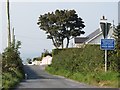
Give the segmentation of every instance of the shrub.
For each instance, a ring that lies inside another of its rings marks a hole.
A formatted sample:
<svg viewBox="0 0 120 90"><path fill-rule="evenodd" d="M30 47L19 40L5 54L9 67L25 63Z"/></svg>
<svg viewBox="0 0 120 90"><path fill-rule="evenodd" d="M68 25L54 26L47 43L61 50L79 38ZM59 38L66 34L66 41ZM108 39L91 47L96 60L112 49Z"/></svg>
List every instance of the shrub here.
<svg viewBox="0 0 120 90"><path fill-rule="evenodd" d="M117 71L118 71L118 64L117 55L115 50L113 51L108 51L108 71L109 72L105 73L104 68L104 50L101 50L99 45L86 45L85 48L76 48L60 49L56 49L52 51L53 57L52 64L48 67L45 69L51 73L60 75L71 78L75 80L77 80L83 82L87 82L89 84L96 84L97 82L97 86L99 83L101 87L103 85L110 85L114 87L118 87L117 86L116 84L120 76L119 75Z"/></svg>
<svg viewBox="0 0 120 90"><path fill-rule="evenodd" d="M58 69L62 69L60 68L68 70L71 72L95 72L104 71L104 51L102 50L100 50L100 46L98 45L87 45L84 49L82 48L77 48L61 49L57 49L53 50L53 62L51 66L55 68L56 70ZM108 69L111 70L116 71L117 65L117 60L115 55L117 55L111 51L110 50L108 54L112 53L113 54L109 56L108 59Z"/></svg>
<svg viewBox="0 0 120 90"><path fill-rule="evenodd" d="M4 52L2 54L2 72L3 70L2 75L2 85L3 89L9 90L7 89L14 87L18 82L24 78L24 73L22 61L20 57L20 52L18 51L20 44L20 42L18 42L14 48L11 44L11 46L6 48Z"/></svg>

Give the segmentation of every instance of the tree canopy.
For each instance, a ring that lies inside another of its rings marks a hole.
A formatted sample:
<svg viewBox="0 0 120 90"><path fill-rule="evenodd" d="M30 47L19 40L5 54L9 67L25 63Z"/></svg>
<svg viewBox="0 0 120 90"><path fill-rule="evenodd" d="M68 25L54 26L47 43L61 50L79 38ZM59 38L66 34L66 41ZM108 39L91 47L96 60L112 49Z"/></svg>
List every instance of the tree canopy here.
<svg viewBox="0 0 120 90"><path fill-rule="evenodd" d="M69 43L70 39L71 39L77 36L81 36L79 35L86 33L83 31L82 30L85 26L83 21L81 17L77 17L79 16L77 15L75 10L56 10L55 12L51 12L50 14L50 12L43 14L45 15L40 15L40 16L37 23L39 25L40 29L44 30L45 31L47 35L47 39L52 39L53 45L57 48L61 46L62 44L62 49L64 44L65 43L63 43L66 38L67 40L66 48L68 48Z"/></svg>

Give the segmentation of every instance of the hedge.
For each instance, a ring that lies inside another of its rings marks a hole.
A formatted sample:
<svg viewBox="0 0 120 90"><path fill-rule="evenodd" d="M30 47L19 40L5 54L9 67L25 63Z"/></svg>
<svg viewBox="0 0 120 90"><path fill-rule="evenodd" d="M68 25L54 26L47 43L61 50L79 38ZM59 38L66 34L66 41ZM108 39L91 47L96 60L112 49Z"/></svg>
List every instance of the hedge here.
<svg viewBox="0 0 120 90"><path fill-rule="evenodd" d="M56 70L61 69L65 69L71 72L82 72L80 73L85 72L83 73L88 72L100 72L104 71L104 50L101 50L99 45L86 45L85 48L76 48L60 49L54 49L52 53L53 55L53 59L51 67L54 67L55 69ZM118 65L117 57L116 55L116 51L108 51L108 70L113 71L117 71L118 69L117 65Z"/></svg>

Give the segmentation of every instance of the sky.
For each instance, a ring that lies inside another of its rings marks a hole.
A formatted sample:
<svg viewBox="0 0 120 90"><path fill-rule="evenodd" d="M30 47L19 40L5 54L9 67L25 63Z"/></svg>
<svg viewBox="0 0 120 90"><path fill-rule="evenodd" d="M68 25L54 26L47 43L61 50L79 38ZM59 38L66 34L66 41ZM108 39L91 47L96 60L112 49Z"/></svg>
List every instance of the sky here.
<svg viewBox="0 0 120 90"><path fill-rule="evenodd" d="M118 7L118 17L119 15L118 19L118 23L120 23L120 2L119 0Z"/></svg>
<svg viewBox="0 0 120 90"><path fill-rule="evenodd" d="M93 2L88 2L85 0L85 2L74 2L76 1L68 2L40 2L36 0L30 0L28 3L28 0L23 0L27 2L25 2L19 1L21 2L14 2L14 0L10 0L10 7L11 31L14 26L15 31L16 39L22 42L21 49L20 48L21 56L23 59L36 57L40 56L44 49L51 51L54 47L51 40L47 39L46 40L46 35L44 31L40 30L37 24L37 23L39 16L44 14L48 12L53 12L57 9L69 9L67 10L73 9L75 10L79 17L81 17L85 23L84 23L86 27L82 30L86 31L84 36L90 35L89 34L99 28L99 24L101 16L104 15L105 15L109 22L111 22L114 20L116 26L118 22L118 0L110 0L106 2L99 2L91 1ZM0 2L0 9L2 9L0 15L0 23L1 27L0 32L0 52L2 52L6 46L7 44L7 24L6 7L6 3L4 2ZM70 43L70 46L73 42L73 39ZM112 2L109 2L110 1Z"/></svg>

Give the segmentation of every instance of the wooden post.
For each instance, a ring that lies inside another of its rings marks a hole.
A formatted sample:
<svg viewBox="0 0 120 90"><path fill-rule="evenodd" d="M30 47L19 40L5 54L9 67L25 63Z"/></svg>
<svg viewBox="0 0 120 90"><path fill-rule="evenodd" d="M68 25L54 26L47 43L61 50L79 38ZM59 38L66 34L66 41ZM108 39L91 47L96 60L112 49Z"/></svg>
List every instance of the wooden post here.
<svg viewBox="0 0 120 90"><path fill-rule="evenodd" d="M10 19L9 6L9 0L7 0L7 17L8 29L8 43L7 44L9 48L11 45L11 38L10 25Z"/></svg>
<svg viewBox="0 0 120 90"><path fill-rule="evenodd" d="M14 29L13 27L12 35L12 39L13 47L15 47L15 38Z"/></svg>

